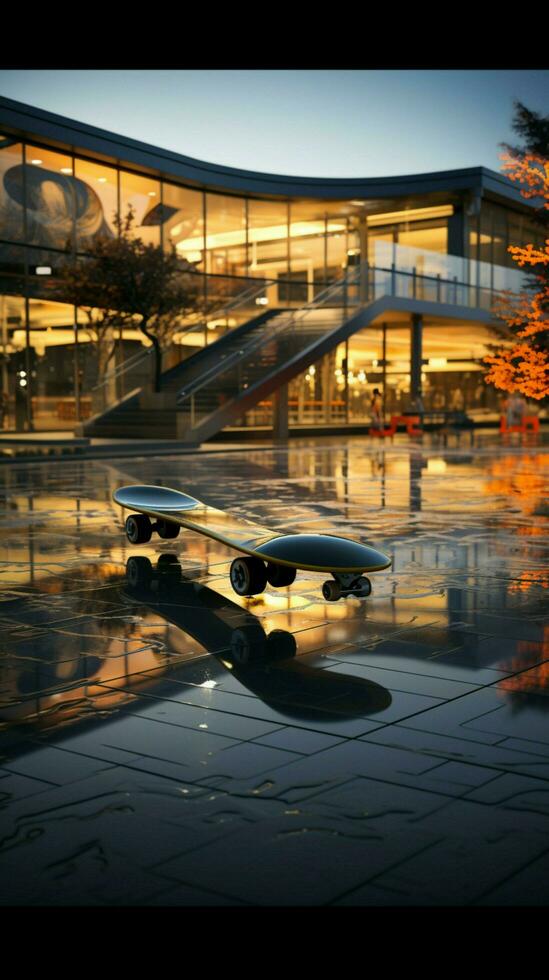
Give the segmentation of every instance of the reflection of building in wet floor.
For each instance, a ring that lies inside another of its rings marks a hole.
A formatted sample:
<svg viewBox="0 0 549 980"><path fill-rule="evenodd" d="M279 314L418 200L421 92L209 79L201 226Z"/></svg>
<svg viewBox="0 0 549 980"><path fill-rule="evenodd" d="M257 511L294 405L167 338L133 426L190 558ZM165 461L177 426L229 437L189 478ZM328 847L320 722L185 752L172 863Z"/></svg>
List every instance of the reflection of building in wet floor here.
<svg viewBox="0 0 549 980"><path fill-rule="evenodd" d="M194 684L189 668L210 653L218 660L217 668L208 657L207 674L221 684L226 670L254 694L289 717L328 720L374 713L388 706L391 695L376 683L352 677L332 677L300 660L310 652L308 631L298 634L298 643L292 634L277 628L267 635L257 616L201 584L180 579L180 565L162 560L152 582L144 587L132 573L136 558L129 559L130 582L106 567L108 587L100 590L104 615L100 617L85 593L78 596L67 625L41 624L41 610L25 599L14 599L5 611L13 622L23 615L28 628L14 627L9 637L10 663L0 717L5 723L34 722L43 728L112 711L134 700L136 694L154 691L156 697L163 696L159 687L168 672L172 681Z"/></svg>

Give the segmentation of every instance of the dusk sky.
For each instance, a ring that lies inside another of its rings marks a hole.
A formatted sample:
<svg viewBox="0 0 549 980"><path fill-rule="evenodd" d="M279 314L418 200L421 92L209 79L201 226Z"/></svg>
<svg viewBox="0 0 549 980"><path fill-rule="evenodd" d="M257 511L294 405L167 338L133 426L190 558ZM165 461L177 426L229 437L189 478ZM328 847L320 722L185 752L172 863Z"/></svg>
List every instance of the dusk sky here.
<svg viewBox="0 0 549 980"><path fill-rule="evenodd" d="M546 116L549 112L549 70L81 70L0 70L0 95L204 161L263 172L324 177L375 177L482 166L497 170L501 167L499 143L516 141L511 129L514 98Z"/></svg>

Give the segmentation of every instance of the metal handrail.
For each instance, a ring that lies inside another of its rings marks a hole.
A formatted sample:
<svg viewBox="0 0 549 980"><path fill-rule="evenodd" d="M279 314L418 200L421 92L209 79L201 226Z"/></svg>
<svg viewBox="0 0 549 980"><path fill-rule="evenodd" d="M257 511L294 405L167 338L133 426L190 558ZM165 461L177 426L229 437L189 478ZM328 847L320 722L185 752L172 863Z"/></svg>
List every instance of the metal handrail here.
<svg viewBox="0 0 549 980"><path fill-rule="evenodd" d="M455 304L457 300L457 288L477 289L477 284L459 280L456 276L442 280L440 273L433 275L418 275L416 267L411 271L397 270L394 263L390 267L382 266L373 266L366 262L355 267L350 277L348 267L342 277L334 281L317 295L312 301L297 310L282 314L280 324L272 323L267 340L269 342L288 329L296 326L302 319L326 302L330 295L344 288L343 309L347 308L349 286L365 283L366 289L365 305L382 295L396 296L397 292L396 285L397 275L411 279L413 284L413 297L417 298L417 283L434 283L439 303L442 284L450 286L455 290ZM192 384L178 393L177 403L180 408L190 397L193 401L191 411L194 416L194 395L198 392L213 378L239 364L244 357L261 347L265 340L263 335L251 337L240 350L234 352L224 360L221 372L218 365L214 365ZM388 275L391 287L390 292L370 297L370 272L380 272ZM503 291L491 289L491 301ZM473 307L477 304L465 304ZM488 288L480 286L484 291ZM361 305L353 302L353 306Z"/></svg>
<svg viewBox="0 0 549 980"><path fill-rule="evenodd" d="M145 361L154 351L153 344L127 359L103 376L102 380L92 387L92 393L98 391L111 381L115 380L133 367ZM246 291L238 294L217 310L208 315L210 319L222 318L239 307L250 301L265 291L265 289L272 280L261 280L261 285L252 287ZM183 336L196 329L196 322L181 330L177 329L173 332ZM167 345L161 348L161 353L165 353L171 345L170 341Z"/></svg>
<svg viewBox="0 0 549 980"><path fill-rule="evenodd" d="M309 303L295 311L291 311L281 315L282 323L278 325L271 323L271 330L268 337L269 342L294 322L300 314L306 315L327 298L332 293L352 283L345 275L323 290ZM261 346L263 338L261 335L252 337L241 349L230 354L223 362L223 372L237 362L246 354L251 352ZM201 389L211 378L219 374L219 365L214 365L197 379L197 384L192 386L192 394ZM183 389L177 396L178 403L188 397L191 393L188 389Z"/></svg>

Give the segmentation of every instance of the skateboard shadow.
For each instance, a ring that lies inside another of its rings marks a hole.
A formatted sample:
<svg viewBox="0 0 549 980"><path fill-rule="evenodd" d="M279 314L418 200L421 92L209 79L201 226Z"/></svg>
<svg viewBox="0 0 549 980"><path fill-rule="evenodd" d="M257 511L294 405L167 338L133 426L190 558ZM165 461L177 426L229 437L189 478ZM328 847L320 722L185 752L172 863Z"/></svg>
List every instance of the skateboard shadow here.
<svg viewBox="0 0 549 980"><path fill-rule="evenodd" d="M301 720L340 721L344 718L355 718L376 713L388 708L392 699L388 690L370 680L310 666L297 655L297 646L294 634L278 629L266 634L260 620L249 611L204 585L184 578L176 557L164 554L155 568L147 557L133 556L127 562L124 592L127 597L145 604L199 643L246 688L268 705L285 716Z"/></svg>

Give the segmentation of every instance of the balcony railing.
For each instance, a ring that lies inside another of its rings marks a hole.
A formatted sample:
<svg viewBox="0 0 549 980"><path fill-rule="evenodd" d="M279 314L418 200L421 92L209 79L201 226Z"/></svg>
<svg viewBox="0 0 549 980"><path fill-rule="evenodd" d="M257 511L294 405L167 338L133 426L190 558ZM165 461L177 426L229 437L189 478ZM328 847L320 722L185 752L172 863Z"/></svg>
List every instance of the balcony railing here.
<svg viewBox="0 0 549 980"><path fill-rule="evenodd" d="M357 307L385 295L489 310L493 305L496 295L504 291L516 293L527 288L526 274L518 269L497 266L460 257L374 240L370 245L370 256L374 261L349 268L317 295L313 301L273 321L270 339L291 327L295 333L314 310L338 308L345 319ZM276 280L252 279L225 303L205 317L199 315L179 329L161 351L165 362L171 353L173 358L180 359L183 338L200 329L205 329L205 320L213 322L231 318L240 324L267 307L258 305L258 300L264 298L268 287L278 284ZM97 413L132 391L149 383L152 376L153 349L150 345L107 372L92 390L92 414ZM247 352L265 339L252 335L242 350Z"/></svg>
<svg viewBox="0 0 549 980"><path fill-rule="evenodd" d="M193 429L210 416L251 389L279 367L310 349L312 358L315 346L321 338L341 325L361 308L384 297L409 298L489 311L498 293L504 289L516 292L526 287L525 275L518 270L500 270L497 276L491 271L489 286L483 285L484 270L477 264L455 257L423 252L419 255L420 250L390 246L392 263L382 268L365 263L347 269L344 275L325 289L311 302L296 311L286 311L270 321L268 333L251 334L223 363L223 369L215 365L181 391L178 397L178 409L188 415L188 428ZM467 276L465 280L459 278L458 273ZM425 256L431 261L428 267Z"/></svg>

